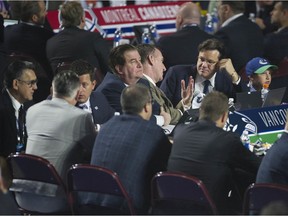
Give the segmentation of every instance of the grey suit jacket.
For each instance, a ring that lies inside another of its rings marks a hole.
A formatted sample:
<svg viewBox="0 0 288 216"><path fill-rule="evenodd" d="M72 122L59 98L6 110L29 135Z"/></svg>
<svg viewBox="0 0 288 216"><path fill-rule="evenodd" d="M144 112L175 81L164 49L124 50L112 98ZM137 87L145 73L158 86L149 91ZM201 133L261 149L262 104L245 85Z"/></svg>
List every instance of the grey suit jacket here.
<svg viewBox="0 0 288 216"><path fill-rule="evenodd" d="M26 153L40 156L48 160L53 164L60 175L65 181L66 171L72 164L79 163L89 162L90 159L96 132L91 118L91 114L69 104L64 99L54 98L51 100L46 100L35 105L28 109L26 120L26 124L28 136L29 137L27 143Z"/></svg>

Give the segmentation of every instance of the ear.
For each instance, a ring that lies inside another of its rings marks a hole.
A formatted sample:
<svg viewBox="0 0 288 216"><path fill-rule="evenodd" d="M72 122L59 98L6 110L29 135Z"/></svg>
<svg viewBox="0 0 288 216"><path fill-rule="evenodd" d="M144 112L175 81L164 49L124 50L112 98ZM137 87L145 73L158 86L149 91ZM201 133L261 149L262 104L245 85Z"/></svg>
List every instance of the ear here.
<svg viewBox="0 0 288 216"><path fill-rule="evenodd" d="M154 56L152 55L148 55L148 63L151 65L155 64L154 63Z"/></svg>
<svg viewBox="0 0 288 216"><path fill-rule="evenodd" d="M221 119L221 123L224 123L224 125L227 120L228 114L228 112L224 112L226 113L222 114Z"/></svg>
<svg viewBox="0 0 288 216"><path fill-rule="evenodd" d="M148 106L149 106L147 102L143 108L143 111L146 113L148 113Z"/></svg>
<svg viewBox="0 0 288 216"><path fill-rule="evenodd" d="M115 69L117 72L117 73L122 75L123 74L122 69L123 68L119 65L117 65L116 64Z"/></svg>
<svg viewBox="0 0 288 216"><path fill-rule="evenodd" d="M94 89L97 83L97 81L96 80L92 81L93 90Z"/></svg>
<svg viewBox="0 0 288 216"><path fill-rule="evenodd" d="M33 21L31 22L37 23L38 19L38 16L35 14L34 14L31 19Z"/></svg>
<svg viewBox="0 0 288 216"><path fill-rule="evenodd" d="M12 85L13 89L18 90L18 84L20 82L16 79L14 79L12 83Z"/></svg>

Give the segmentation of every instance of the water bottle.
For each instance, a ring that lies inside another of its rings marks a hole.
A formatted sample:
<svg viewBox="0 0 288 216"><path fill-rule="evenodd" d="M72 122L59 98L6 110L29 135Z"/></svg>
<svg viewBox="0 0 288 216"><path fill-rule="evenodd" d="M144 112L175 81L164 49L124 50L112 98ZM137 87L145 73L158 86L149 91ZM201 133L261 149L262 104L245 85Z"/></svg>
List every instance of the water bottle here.
<svg viewBox="0 0 288 216"><path fill-rule="evenodd" d="M156 26L155 24L154 24L150 26L151 37L153 40L155 44L157 41L158 41L159 37Z"/></svg>
<svg viewBox="0 0 288 216"><path fill-rule="evenodd" d="M218 28L218 23L219 21L217 12L217 8L214 8L212 14L212 18L213 30L213 34Z"/></svg>
<svg viewBox="0 0 288 216"><path fill-rule="evenodd" d="M250 143L250 138L248 134L250 133L246 130L245 129L242 133L241 137L240 137L243 144L245 148L247 148L249 151Z"/></svg>
<svg viewBox="0 0 288 216"><path fill-rule="evenodd" d="M253 22L255 22L255 14L253 13L249 13L249 19Z"/></svg>
<svg viewBox="0 0 288 216"><path fill-rule="evenodd" d="M120 45L120 41L122 38L122 33L120 28L117 28L114 34L114 40L113 47L116 47Z"/></svg>
<svg viewBox="0 0 288 216"><path fill-rule="evenodd" d="M150 36L149 29L144 29L144 31L142 35L142 44L150 44Z"/></svg>
<svg viewBox="0 0 288 216"><path fill-rule="evenodd" d="M208 34L213 34L214 32L214 28L211 14L207 13L206 17L205 28L205 32L210 33Z"/></svg>
<svg viewBox="0 0 288 216"><path fill-rule="evenodd" d="M269 85L267 84L263 84L263 86L261 90L261 97L263 102L264 102L266 98L269 91L268 87L269 89Z"/></svg>

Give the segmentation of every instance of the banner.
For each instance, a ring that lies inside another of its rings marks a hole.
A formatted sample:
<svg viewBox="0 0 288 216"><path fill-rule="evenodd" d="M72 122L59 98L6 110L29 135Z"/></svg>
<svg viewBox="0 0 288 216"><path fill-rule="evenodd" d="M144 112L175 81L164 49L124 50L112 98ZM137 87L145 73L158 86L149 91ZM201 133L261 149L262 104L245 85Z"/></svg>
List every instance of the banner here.
<svg viewBox="0 0 288 216"><path fill-rule="evenodd" d="M251 142L255 142L259 139L262 139L263 141L271 144L275 142L283 131L285 126L286 120L286 113L288 109L288 104L285 104L277 106L269 107L239 111L230 112L227 122L225 126L225 130L230 131L237 132L240 136L244 130L248 131Z"/></svg>
<svg viewBox="0 0 288 216"><path fill-rule="evenodd" d="M133 26L144 25L155 25L159 34L162 35L174 32L176 31L175 24L175 17L181 3L184 3L180 1L181 2L168 2L155 4L123 6L113 7L96 8L90 9L85 9L85 15L86 25L85 29L91 31L97 31L101 33L108 39L113 39L115 30L119 28L121 29L123 38L130 38L135 36L133 30ZM54 32L58 32L61 28L60 23L60 15L59 11L48 11L47 17L50 24Z"/></svg>

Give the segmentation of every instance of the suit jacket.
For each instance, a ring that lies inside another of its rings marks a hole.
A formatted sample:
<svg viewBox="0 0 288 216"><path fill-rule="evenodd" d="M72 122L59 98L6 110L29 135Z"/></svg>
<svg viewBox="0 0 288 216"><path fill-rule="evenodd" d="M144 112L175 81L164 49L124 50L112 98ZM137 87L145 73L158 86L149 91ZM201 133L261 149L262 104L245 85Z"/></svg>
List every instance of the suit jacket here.
<svg viewBox="0 0 288 216"><path fill-rule="evenodd" d="M99 33L91 32L81 29L77 27L69 27L61 31L56 35L49 40L46 47L47 55L53 70L55 72L58 64L64 62L71 62L78 59L82 59L85 60L98 69L104 76L109 69L108 64L108 58L110 49L106 41L102 37Z"/></svg>
<svg viewBox="0 0 288 216"><path fill-rule="evenodd" d="M11 99L8 94L6 90L1 91L0 100L0 151L0 156L6 157L11 153L15 153L16 151L16 146L18 142L17 139L17 130L16 123L15 110L12 103ZM25 141L27 138L26 136Z"/></svg>
<svg viewBox="0 0 288 216"><path fill-rule="evenodd" d="M164 63L167 69L168 68L175 65L184 64L196 64L198 56L198 45L204 41L208 39L213 37L213 36L200 29L198 26L187 26L176 32L166 36L161 37L157 43L157 46L160 48L164 58Z"/></svg>
<svg viewBox="0 0 288 216"><path fill-rule="evenodd" d="M231 132L227 132L220 128L216 127L215 123L205 120L198 120L200 121L186 125L182 125L176 128L174 134L173 144L168 163L168 171L173 171L182 172L196 177L203 181L213 200L220 211L227 205L226 201L228 193L232 188L234 184L234 170L238 168L251 173L256 176L257 170L260 164L260 159L244 147L238 136Z"/></svg>
<svg viewBox="0 0 288 216"><path fill-rule="evenodd" d="M288 169L287 171L288 163L288 150L287 146L288 140L288 133L284 132L279 140L277 140L267 152L262 161L258 171L257 176L256 182L259 183L273 183L287 185L288 183Z"/></svg>
<svg viewBox="0 0 288 216"><path fill-rule="evenodd" d="M93 91L90 96L90 102L92 113L93 120L94 124L102 124L109 120L110 118L114 116L115 112L115 111L109 104L106 98L101 92L97 92Z"/></svg>
<svg viewBox="0 0 288 216"><path fill-rule="evenodd" d="M100 92L105 95L105 96L109 103L111 107L115 109L116 112L122 113L122 108L120 102L121 93L126 86L122 80L119 77L112 73L108 72L105 76L103 80L100 85L96 88L96 92ZM160 111L160 107L158 103L154 103L152 113L153 111L153 115L159 115ZM138 82L150 88L149 82L145 79L140 79Z"/></svg>
<svg viewBox="0 0 288 216"><path fill-rule="evenodd" d="M271 63L278 65L284 58L288 56L288 27L285 28L281 30L270 34L265 37L264 44L264 57L265 57L271 61Z"/></svg>
<svg viewBox="0 0 288 216"><path fill-rule="evenodd" d="M177 65L170 68L169 69L163 81L162 82L160 87L173 104L175 106L178 104L181 99L181 80L183 79L185 80L185 84L187 85L189 80L189 76L192 76L195 80L197 72L196 66L194 65ZM235 98L235 92L241 91L241 89L242 83L238 85L237 86L232 84L232 80L231 79L226 72L222 71L220 72L216 72L215 85L215 90L222 92L230 98Z"/></svg>
<svg viewBox="0 0 288 216"><path fill-rule="evenodd" d="M229 23L228 25L220 29L215 33L215 37L223 41L226 49L226 56L231 58L235 70L239 73L241 69L243 69L248 61L255 57L259 56L263 56L263 42L264 38L260 28L256 24L252 22L246 17L242 15Z"/></svg>
<svg viewBox="0 0 288 216"><path fill-rule="evenodd" d="M105 167L114 171L119 175L121 181L131 197L138 213L147 213L150 203L150 182L153 176L156 172L166 170L167 160L170 153L171 145L168 139L160 127L151 121L147 121L136 115L125 115L115 116L103 125L100 130L94 145L92 155L91 164ZM109 196L91 196L88 202L97 203L109 207L116 207L120 209L127 210L127 206L124 207L122 199Z"/></svg>
<svg viewBox="0 0 288 216"><path fill-rule="evenodd" d="M57 98L52 98L52 100L46 100L35 105L29 108L27 113L26 124L28 135L26 153L40 156L48 160L53 164L60 175L65 182L66 176L66 172L70 166L76 163L84 163L90 160L94 139L95 141L95 129L91 118L91 114L69 104L65 100Z"/></svg>
<svg viewBox="0 0 288 216"><path fill-rule="evenodd" d="M184 112L181 102L178 107L179 109L175 108L174 108L172 103L171 102L166 96L164 92L158 87L152 83L144 76L143 78L149 82L150 89L152 94L152 98L161 106L164 108L165 112L167 112L169 113L171 117L171 121L170 124L177 124L182 115L182 112ZM180 110L178 110L181 109L181 111L180 113Z"/></svg>
<svg viewBox="0 0 288 216"><path fill-rule="evenodd" d="M47 40L51 38L55 34L51 31L40 27L35 25L31 25L20 23L21 24L11 25L6 27L4 33L4 41L3 46L7 53L14 53L26 56L30 56L40 64L40 67L35 71L37 76L38 81L38 88L34 95L34 101L39 102L45 99L49 94L52 81L53 77L53 73L48 60L46 56L46 44Z"/></svg>

